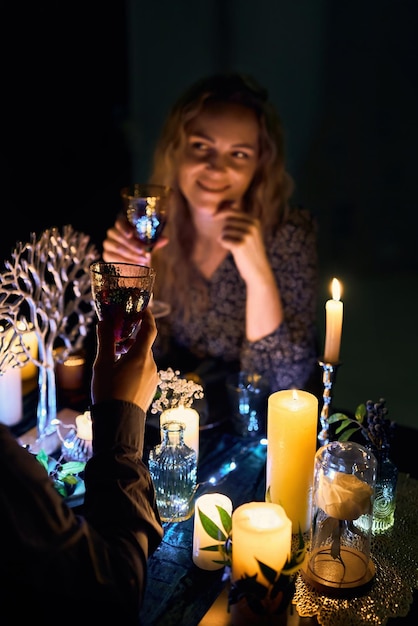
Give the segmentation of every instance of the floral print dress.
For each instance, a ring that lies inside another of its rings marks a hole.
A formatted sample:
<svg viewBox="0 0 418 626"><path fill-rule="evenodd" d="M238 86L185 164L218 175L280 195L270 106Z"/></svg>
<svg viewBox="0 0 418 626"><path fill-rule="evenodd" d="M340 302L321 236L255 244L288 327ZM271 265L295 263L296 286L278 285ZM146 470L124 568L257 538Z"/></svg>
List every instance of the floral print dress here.
<svg viewBox="0 0 418 626"><path fill-rule="evenodd" d="M317 364L316 308L317 304L317 235L316 222L310 213L304 209L294 208L288 219L266 242L267 253L279 288L284 310L285 319L275 331L259 340L250 343L245 337L246 287L235 265L232 253L228 255L207 282L209 294L209 303L206 314L202 315L198 292L192 279L190 285L192 306L196 307L187 323L173 314L158 320L159 334L155 350L157 365L176 367L184 371L197 371L200 375L210 371L212 375L222 376L229 371L244 370L258 373L268 378L271 391L291 388L308 389ZM170 349L166 348L164 358L161 347L169 337ZM259 302L259 314L263 316L263 303ZM196 284L201 278L196 267Z"/></svg>

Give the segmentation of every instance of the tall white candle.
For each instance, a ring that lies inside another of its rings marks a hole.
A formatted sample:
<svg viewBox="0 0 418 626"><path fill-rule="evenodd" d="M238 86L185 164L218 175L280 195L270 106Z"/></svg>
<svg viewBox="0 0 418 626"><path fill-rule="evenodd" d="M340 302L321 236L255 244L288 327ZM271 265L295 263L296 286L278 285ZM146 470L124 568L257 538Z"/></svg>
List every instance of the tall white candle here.
<svg viewBox="0 0 418 626"><path fill-rule="evenodd" d="M23 407L22 396L22 381L19 367L9 367L0 377L0 422L9 426L15 426L22 418Z"/></svg>
<svg viewBox="0 0 418 626"><path fill-rule="evenodd" d="M193 561L199 568L207 570L214 570L222 568L224 565L218 562L223 560L223 555L219 548L226 545L227 531L223 526L218 506L225 511L230 517L232 514L232 502L226 495L218 493L211 493L200 496L195 503L193 543L193 550L192 555ZM225 537L219 537L215 539L208 534L204 528L200 516L200 512L207 516L223 533ZM218 551L208 551L204 549L210 546L219 546Z"/></svg>
<svg viewBox="0 0 418 626"><path fill-rule="evenodd" d="M185 425L184 436L184 443L196 452L196 458L198 461L199 451L199 414L195 409L182 406L167 409L162 412L160 416L160 428L162 428L163 424L169 421L174 421L182 423Z"/></svg>
<svg viewBox="0 0 418 626"><path fill-rule="evenodd" d="M291 548L291 523L284 510L280 505L268 502L250 502L240 506L232 513L232 536L233 540L232 557L232 580L236 581L246 576L257 577L258 582L264 585L271 584L264 577L258 561L278 572L282 570L290 554Z"/></svg>
<svg viewBox="0 0 418 626"><path fill-rule="evenodd" d="M318 410L318 400L313 394L299 390L282 390L270 395L268 401L266 485L267 490L266 500L279 504L284 508L292 523L292 533L306 532L310 527L313 472L317 438Z"/></svg>
<svg viewBox="0 0 418 626"><path fill-rule="evenodd" d="M335 277L332 282L332 300L328 300L325 305L326 313L326 333L324 355L324 362L333 364L338 362L340 351L343 315L343 304L340 300L341 294L341 287L339 282Z"/></svg>

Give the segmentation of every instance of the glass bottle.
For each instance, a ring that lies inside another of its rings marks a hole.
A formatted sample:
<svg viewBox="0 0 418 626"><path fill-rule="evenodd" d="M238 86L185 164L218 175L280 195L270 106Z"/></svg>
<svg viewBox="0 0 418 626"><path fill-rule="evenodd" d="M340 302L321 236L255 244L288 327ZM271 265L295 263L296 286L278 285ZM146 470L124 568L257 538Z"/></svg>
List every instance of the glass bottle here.
<svg viewBox="0 0 418 626"><path fill-rule="evenodd" d="M153 481L156 493L156 501L162 522L177 522L189 519L193 513L193 498L197 485L197 461L196 452L184 443L184 424L176 421L170 421L163 424L162 429L162 443L154 447L150 452L148 464L150 473Z"/></svg>
<svg viewBox="0 0 418 626"><path fill-rule="evenodd" d="M398 475L398 470L396 466L389 457L389 450L386 446L378 450L371 449L377 460L377 469L373 510L373 524L372 528L373 534L378 534L383 533L388 530L393 526L394 522L396 503L396 494Z"/></svg>
<svg viewBox="0 0 418 626"><path fill-rule="evenodd" d="M349 441L343 442L333 441L320 448L315 455L310 556L302 574L313 587L329 596L347 597L367 590L374 576L375 569L370 556L373 510L373 502L377 468L377 460L370 450L354 442Z"/></svg>

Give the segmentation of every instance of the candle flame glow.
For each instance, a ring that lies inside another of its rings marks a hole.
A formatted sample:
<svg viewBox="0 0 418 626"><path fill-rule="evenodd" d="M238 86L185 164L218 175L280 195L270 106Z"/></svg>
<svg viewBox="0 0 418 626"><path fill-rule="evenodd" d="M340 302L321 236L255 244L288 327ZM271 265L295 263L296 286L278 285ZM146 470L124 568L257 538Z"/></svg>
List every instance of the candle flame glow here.
<svg viewBox="0 0 418 626"><path fill-rule="evenodd" d="M337 278L333 278L332 283L332 299L338 301L340 300L341 296L341 288L340 283Z"/></svg>
<svg viewBox="0 0 418 626"><path fill-rule="evenodd" d="M298 394L296 389L293 389L292 392L292 399L296 401L297 399L298 401Z"/></svg>

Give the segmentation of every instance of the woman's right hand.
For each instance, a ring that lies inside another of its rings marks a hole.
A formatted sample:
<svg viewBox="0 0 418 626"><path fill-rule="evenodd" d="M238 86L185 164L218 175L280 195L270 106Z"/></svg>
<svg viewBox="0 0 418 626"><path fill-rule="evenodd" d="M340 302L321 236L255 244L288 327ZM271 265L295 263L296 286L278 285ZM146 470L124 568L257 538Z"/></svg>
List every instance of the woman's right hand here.
<svg viewBox="0 0 418 626"><path fill-rule="evenodd" d="M136 238L134 229L121 214L116 220L114 226L107 230L106 237L103 243L103 260L107 262L122 262L150 266L151 262L151 254L145 251L138 240ZM168 238L164 237L160 237L153 249L156 250L164 246L168 243Z"/></svg>
<svg viewBox="0 0 418 626"><path fill-rule="evenodd" d="M118 216L113 227L107 230L106 237L103 243L103 260L107 262L121 262L138 264L143 265L150 265L150 254L144 251L139 242L136 238L134 228L125 220L123 216Z"/></svg>

